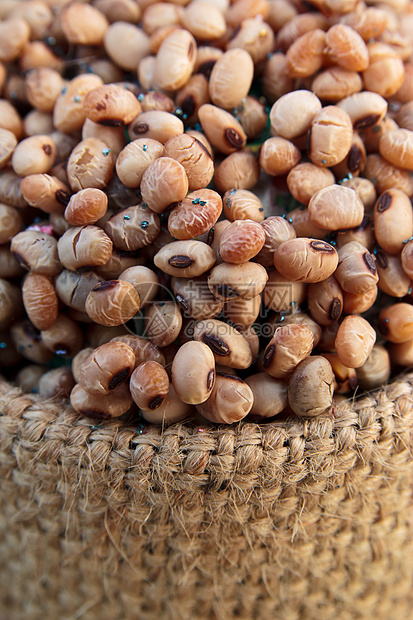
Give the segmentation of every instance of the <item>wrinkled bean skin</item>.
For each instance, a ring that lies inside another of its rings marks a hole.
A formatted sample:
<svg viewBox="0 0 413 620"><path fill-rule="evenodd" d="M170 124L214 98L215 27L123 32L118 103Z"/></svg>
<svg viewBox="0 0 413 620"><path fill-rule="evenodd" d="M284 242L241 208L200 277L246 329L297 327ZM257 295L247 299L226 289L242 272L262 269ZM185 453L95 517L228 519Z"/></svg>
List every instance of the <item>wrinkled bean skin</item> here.
<svg viewBox="0 0 413 620"><path fill-rule="evenodd" d="M233 368L248 368L252 361L252 354L248 343L238 330L222 321L215 319L207 319L209 320L198 321L194 327L194 340L206 344L212 351L216 363Z"/></svg>
<svg viewBox="0 0 413 620"><path fill-rule="evenodd" d="M230 221L249 219L258 222L262 222L265 217L263 204L259 198L251 191L244 189L236 189L232 188L226 191L223 197L223 207L226 218Z"/></svg>
<svg viewBox="0 0 413 620"><path fill-rule="evenodd" d="M149 361L155 361L165 367L165 359L163 354L158 347L147 339L146 338L130 334L115 336L110 341L124 343L130 347L133 351L135 356L135 368L144 362Z"/></svg>
<svg viewBox="0 0 413 620"><path fill-rule="evenodd" d="M83 363L80 369L78 382L80 386L90 394L97 395L105 395L112 391L127 380L133 371L135 364L135 356L133 350L127 344L120 342L108 342L93 350L93 351Z"/></svg>
<svg viewBox="0 0 413 620"><path fill-rule="evenodd" d="M116 171L119 178L127 187L136 188L140 185L143 174L148 166L164 154L164 147L159 141L148 138L138 138L125 146L120 153L116 161Z"/></svg>
<svg viewBox="0 0 413 620"><path fill-rule="evenodd" d="M74 410L87 417L96 420L106 420L120 416L127 412L133 402L127 384L122 384L116 389L105 395L103 399L101 394L97 395L90 394L78 384L72 390L70 396L70 402Z"/></svg>
<svg viewBox="0 0 413 620"><path fill-rule="evenodd" d="M343 245L338 251L339 263L334 275L343 290L349 293L359 295L367 292L369 289L374 288L378 281L376 262L374 255L369 252L367 248L357 241L353 241Z"/></svg>
<svg viewBox="0 0 413 620"><path fill-rule="evenodd" d="M129 124L141 111L141 106L139 101L131 92L114 84L109 85L103 85L88 92L83 101L83 107L88 118L95 123L99 123L110 127Z"/></svg>
<svg viewBox="0 0 413 620"><path fill-rule="evenodd" d="M178 305L173 302L155 302L147 307L145 314L145 336L149 338L152 343L160 347L164 347L169 345L175 341L182 327L182 316L180 311Z"/></svg>
<svg viewBox="0 0 413 620"><path fill-rule="evenodd" d="M274 254L274 266L283 276L292 280L304 283L319 282L327 278L334 273L338 263L338 254L334 247L326 242L303 237L286 241L279 246Z"/></svg>
<svg viewBox="0 0 413 620"><path fill-rule="evenodd" d="M146 168L142 176L140 187L141 194L144 201L151 209L157 213L162 213L173 203L179 202L184 199L188 191L188 178L182 165L177 161L169 157L162 156L158 158Z"/></svg>
<svg viewBox="0 0 413 620"><path fill-rule="evenodd" d="M278 379L287 379L292 373L300 361L309 356L312 350L314 342L313 334L309 328L300 324L291 324L284 326L278 327L275 331L274 335L268 344L264 352L263 363L264 370L271 376Z"/></svg>
<svg viewBox="0 0 413 620"><path fill-rule="evenodd" d="M81 141L73 150L70 155L67 166L67 173L70 186L73 191L77 191L91 187L100 189L104 189L107 185L113 173L114 159L112 152L102 140L95 138L88 138Z"/></svg>
<svg viewBox="0 0 413 620"><path fill-rule="evenodd" d="M124 324L136 314L140 306L140 301L139 296L132 284L119 280L108 280L98 284L91 290L86 299L85 308L87 314L95 323L110 327Z"/></svg>
<svg viewBox="0 0 413 620"><path fill-rule="evenodd" d="M222 263L214 267L211 271L208 277L208 287L215 298L226 301L239 297L249 299L261 293L263 290L268 279L268 275L264 267L254 262L247 262L242 264L234 264Z"/></svg>
<svg viewBox="0 0 413 620"><path fill-rule="evenodd" d="M376 333L372 326L362 317L354 315L350 315L345 318L338 328L335 343L337 354L341 362L346 366L350 368L357 368L363 365L366 361L371 352L376 340Z"/></svg>
<svg viewBox="0 0 413 620"><path fill-rule="evenodd" d="M290 378L288 384L288 403L296 415L314 417L331 410L333 396L334 384L334 374L330 363L324 358L320 356L310 356L299 363Z"/></svg>
<svg viewBox="0 0 413 620"><path fill-rule="evenodd" d="M229 225L223 232L220 240L219 251L222 259L226 262L234 264L240 264L245 263L257 255L264 245L265 239L265 234L261 226L257 223L251 220L237 220Z"/></svg>
<svg viewBox="0 0 413 620"><path fill-rule="evenodd" d="M125 208L111 217L105 224L104 229L116 248L123 251L132 252L150 244L156 239L160 231L160 221L158 215L142 204Z"/></svg>
<svg viewBox="0 0 413 620"><path fill-rule="evenodd" d="M222 200L219 194L213 190L201 189L190 193L172 209L168 219L168 229L171 235L177 239L188 240L203 234L210 230L217 221L222 211Z"/></svg>
<svg viewBox="0 0 413 620"><path fill-rule="evenodd" d="M251 388L241 379L233 375L225 373L217 372L214 388L207 400L202 403L197 405L197 410L207 419L213 422L231 424L244 418L250 411L252 407L254 398Z"/></svg>
<svg viewBox="0 0 413 620"><path fill-rule="evenodd" d="M129 384L132 398L136 405L140 408L144 410L154 411L163 404L164 400L169 392L170 383L168 375L165 369L158 363L154 361L148 361L139 365L132 373Z"/></svg>
<svg viewBox="0 0 413 620"><path fill-rule="evenodd" d="M364 206L354 190L334 184L315 193L308 203L309 217L316 226L332 231L354 228L360 225L364 216Z"/></svg>
<svg viewBox="0 0 413 620"><path fill-rule="evenodd" d="M339 320L343 309L343 293L341 288L334 276L332 276L318 283L310 284L308 288L308 293L307 298L309 311L313 318L319 324L323 326L329 325L334 322Z"/></svg>
<svg viewBox="0 0 413 620"><path fill-rule="evenodd" d="M23 303L27 314L32 323L41 331L46 330L52 326L58 315L58 301L55 289L49 278L39 274L32 273L27 275L22 286Z"/></svg>

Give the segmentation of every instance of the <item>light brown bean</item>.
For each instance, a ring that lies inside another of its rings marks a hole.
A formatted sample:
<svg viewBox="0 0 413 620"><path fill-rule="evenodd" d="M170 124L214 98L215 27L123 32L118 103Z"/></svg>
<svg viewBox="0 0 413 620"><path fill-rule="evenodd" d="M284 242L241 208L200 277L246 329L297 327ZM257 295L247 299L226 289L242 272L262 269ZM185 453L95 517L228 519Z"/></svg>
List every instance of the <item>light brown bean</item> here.
<svg viewBox="0 0 413 620"><path fill-rule="evenodd" d="M168 229L171 235L177 239L188 240L199 236L209 231L216 223L222 212L222 200L219 194L213 190L205 189L199 189L199 190L191 192L182 200L175 205L171 211L168 220Z"/></svg>
<svg viewBox="0 0 413 620"><path fill-rule="evenodd" d="M241 379L231 374L217 372L214 387L208 399L202 403L197 405L197 410L204 417L210 421L217 423L231 424L237 422L245 417L250 411L252 407L254 398L251 388Z"/></svg>
<svg viewBox="0 0 413 620"><path fill-rule="evenodd" d="M413 236L413 215L411 202L409 198L403 191L396 189L390 189L380 195L375 205L374 212L374 230L377 241L383 249L391 254L397 254L402 251L405 242Z"/></svg>
<svg viewBox="0 0 413 620"><path fill-rule="evenodd" d="M194 340L205 344L211 349L216 363L236 369L247 368L252 364L252 354L248 343L238 330L224 322L216 319L198 320L194 327Z"/></svg>
<svg viewBox="0 0 413 620"><path fill-rule="evenodd" d="M141 409L149 411L153 411L162 405L169 392L170 383L168 375L165 369L158 363L154 361L148 361L139 365L133 372L131 376L129 385L132 397L136 405Z"/></svg>
<svg viewBox="0 0 413 620"><path fill-rule="evenodd" d="M109 326L118 326L124 324L136 314L140 306L139 296L132 284L119 280L109 280L97 284L89 293L86 299L85 306L86 313L92 320L100 325Z"/></svg>
<svg viewBox="0 0 413 620"><path fill-rule="evenodd" d="M253 262L248 262L241 264L236 264L222 263L214 267L211 271L208 277L208 285L215 298L225 301L233 299L239 296L249 299L261 293L263 290L268 279L268 275L266 270L263 266Z"/></svg>
<svg viewBox="0 0 413 620"><path fill-rule="evenodd" d="M392 343L403 343L413 339L413 307L411 304L404 302L396 302L381 310L378 317L378 326L385 339Z"/></svg>
<svg viewBox="0 0 413 620"><path fill-rule="evenodd" d="M96 420L106 420L120 416L127 412L133 402L127 385L123 384L108 394L103 399L101 395L93 395L86 392L78 383L72 390L70 396L70 402L74 410L87 417Z"/></svg>
<svg viewBox="0 0 413 620"><path fill-rule="evenodd" d="M84 360L80 369L78 383L87 392L94 395L106 395L115 389L129 378L135 366L135 356L132 348L123 342L115 341L111 341L101 345L93 350L89 356Z"/></svg>
<svg viewBox="0 0 413 620"><path fill-rule="evenodd" d="M279 272L286 278L304 283L318 282L324 280L334 273L338 263L338 254L334 247L324 241L301 237L283 242L277 249L274 254L274 265Z"/></svg>
<svg viewBox="0 0 413 620"><path fill-rule="evenodd" d="M318 191L313 195L308 204L309 215L313 223L317 226L331 231L335 231L353 228L361 224L364 216L364 207L362 202L353 189L334 184Z"/></svg>
<svg viewBox="0 0 413 620"><path fill-rule="evenodd" d="M224 109L230 110L235 107L241 105L242 101L247 95L251 86L254 73L254 63L249 53L243 49L239 48L227 50L215 63L210 76L209 83L209 94L214 105Z"/></svg>
<svg viewBox="0 0 413 620"><path fill-rule="evenodd" d="M140 188L142 197L144 201L151 209L157 213L161 213L167 209L172 203L178 202L184 199L188 191L188 179L184 167L177 161L169 157L162 156L157 159L147 167L142 176Z"/></svg>
<svg viewBox="0 0 413 620"><path fill-rule="evenodd" d="M320 356L310 356L299 363L289 380L288 385L288 401L289 405L296 415L314 417L331 410L333 398L334 384L334 374L330 363L324 358Z"/></svg>
<svg viewBox="0 0 413 620"><path fill-rule="evenodd" d="M178 336L182 326L182 316L178 305L173 302L154 302L147 307L145 313L145 336L149 338L152 343L160 347L164 347L174 342Z"/></svg>
<svg viewBox="0 0 413 620"><path fill-rule="evenodd" d="M207 400L211 393L215 383L215 362L213 354L210 348L202 342L191 341L182 345L176 354L172 364L172 381L176 394L184 403L191 404L199 404Z"/></svg>
<svg viewBox="0 0 413 620"><path fill-rule="evenodd" d="M216 256L214 251L205 243L195 240L183 240L166 244L157 253L154 258L154 262L156 266L169 275L180 277L194 277L199 276L205 273L213 266L216 261Z"/></svg>
<svg viewBox="0 0 413 620"><path fill-rule="evenodd" d="M27 314L31 322L41 331L46 330L51 327L57 318L58 314L58 300L55 289L49 278L39 274L32 273L27 275L23 282L22 289L23 303Z"/></svg>
<svg viewBox="0 0 413 620"><path fill-rule="evenodd" d="M335 346L337 354L341 362L346 366L350 368L357 368L363 365L369 356L372 350L376 340L376 333L374 329L368 321L360 316L351 315L344 318L338 329L335 341Z"/></svg>

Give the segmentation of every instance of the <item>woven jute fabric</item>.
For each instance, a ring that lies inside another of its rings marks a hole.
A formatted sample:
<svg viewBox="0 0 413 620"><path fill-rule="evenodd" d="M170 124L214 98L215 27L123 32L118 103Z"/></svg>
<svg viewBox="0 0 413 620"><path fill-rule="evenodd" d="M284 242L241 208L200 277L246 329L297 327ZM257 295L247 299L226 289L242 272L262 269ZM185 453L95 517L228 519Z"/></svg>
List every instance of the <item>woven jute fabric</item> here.
<svg viewBox="0 0 413 620"><path fill-rule="evenodd" d="M119 419L96 425L78 416L68 405L27 395L3 381L0 385L1 490L0 495L0 619L5 620L232 620L411 620L413 616L413 373L358 401L344 401L334 413L312 420L290 419L264 424L242 422L233 427L178 424L166 429L149 426L142 431L138 424Z"/></svg>

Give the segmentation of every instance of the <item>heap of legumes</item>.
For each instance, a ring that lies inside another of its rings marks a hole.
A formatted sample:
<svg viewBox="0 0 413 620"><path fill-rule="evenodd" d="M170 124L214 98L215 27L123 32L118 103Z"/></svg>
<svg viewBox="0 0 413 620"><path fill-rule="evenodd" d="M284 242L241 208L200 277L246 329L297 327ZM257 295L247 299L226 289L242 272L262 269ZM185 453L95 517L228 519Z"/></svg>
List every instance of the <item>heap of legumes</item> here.
<svg viewBox="0 0 413 620"><path fill-rule="evenodd" d="M282 413L310 417L331 412L336 401L385 384L392 374L413 364L413 4L407 0L249 0L94 0L85 3L62 0L2 0L0 10L0 367L5 378L44 398L66 397L77 412L98 421L135 411L152 423L170 424L190 417L231 424L249 415L261 420Z"/></svg>

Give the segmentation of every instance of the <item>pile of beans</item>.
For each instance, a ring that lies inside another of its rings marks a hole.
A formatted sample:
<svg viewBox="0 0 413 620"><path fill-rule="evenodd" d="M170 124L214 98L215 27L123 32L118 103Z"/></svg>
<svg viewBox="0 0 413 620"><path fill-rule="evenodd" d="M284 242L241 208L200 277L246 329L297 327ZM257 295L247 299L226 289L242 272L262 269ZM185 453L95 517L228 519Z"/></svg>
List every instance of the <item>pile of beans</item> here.
<svg viewBox="0 0 413 620"><path fill-rule="evenodd" d="M93 0L89 3L60 0L3 0L0 10L0 371L27 392L38 392L43 398L66 397L77 412L100 421L136 410L149 422L168 424L196 415L217 423L233 423L249 415L261 420L282 413L309 417L332 411L336 401L385 384L393 373L413 364L413 50L413 7L408 0L244 0L172 0Z"/></svg>

